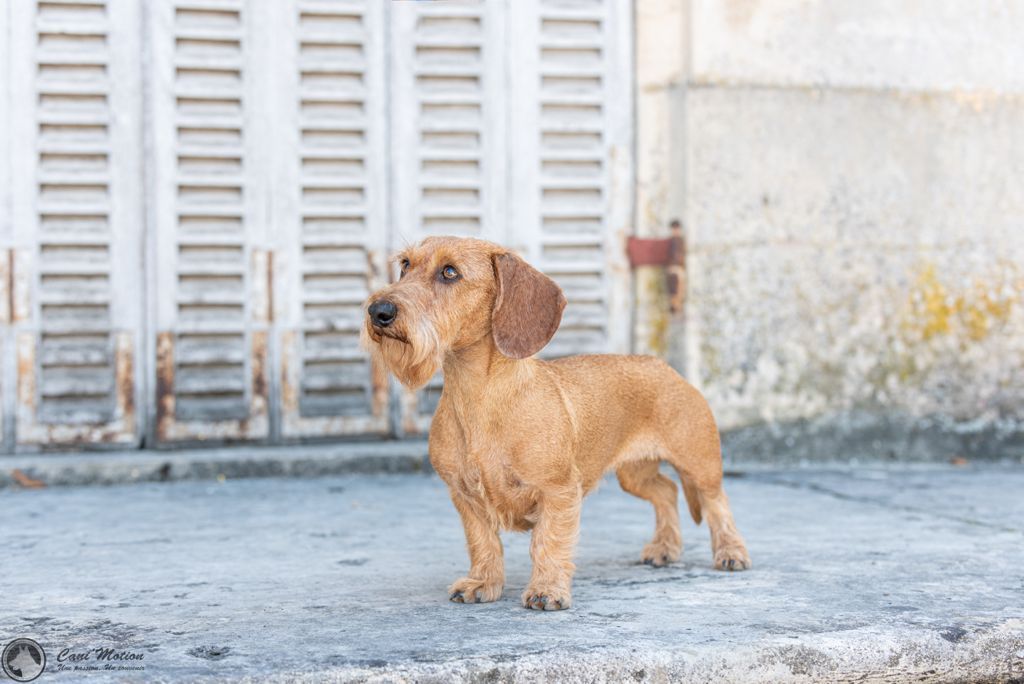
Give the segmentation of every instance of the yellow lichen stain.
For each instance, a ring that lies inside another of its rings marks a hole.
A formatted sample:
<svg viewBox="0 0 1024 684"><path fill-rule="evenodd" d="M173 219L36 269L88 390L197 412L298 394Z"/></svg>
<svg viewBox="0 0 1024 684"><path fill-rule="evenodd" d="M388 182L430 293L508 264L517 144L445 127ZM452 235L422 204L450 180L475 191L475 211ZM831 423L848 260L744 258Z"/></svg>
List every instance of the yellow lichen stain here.
<svg viewBox="0 0 1024 684"><path fill-rule="evenodd" d="M904 355L897 358L896 365L897 376L902 384L907 381L918 373L919 369L915 357ZM884 375L882 381L876 384L884 387Z"/></svg>
<svg viewBox="0 0 1024 684"><path fill-rule="evenodd" d="M1005 322L1009 318L1015 298L1000 295L1007 290L1004 286L997 289L989 288L982 280L976 280L973 285L973 298L969 300L965 299L958 299L958 304L966 326L969 337L973 340L980 340L986 338L996 324ZM993 296L993 292L999 292L1000 296Z"/></svg>
<svg viewBox="0 0 1024 684"><path fill-rule="evenodd" d="M662 313L658 313L652 323L652 330L649 341L651 351L655 355L664 358L668 351L667 339L668 335L668 324L667 317Z"/></svg>
<svg viewBox="0 0 1024 684"><path fill-rule="evenodd" d="M664 281L663 270L659 268L650 273L645 273L644 283L648 308L648 336L647 343L649 352L664 358L668 350L669 314L668 316L667 291Z"/></svg>
<svg viewBox="0 0 1024 684"><path fill-rule="evenodd" d="M926 341L944 335L957 335L976 342L984 339L999 325L1009 319L1014 305L1024 294L1024 284L1020 278L1015 277L1016 267L1012 264L1007 263L995 270L995 275L989 278L975 277L969 286L956 291L943 282L934 264L926 264L920 270L912 288L908 304L909 314L903 329Z"/></svg>
<svg viewBox="0 0 1024 684"><path fill-rule="evenodd" d="M939 279L934 264L927 264L917 278L915 291L912 291L911 308L913 319L919 322L921 336L926 340L930 339L938 335L950 332L953 313L953 308L947 289Z"/></svg>

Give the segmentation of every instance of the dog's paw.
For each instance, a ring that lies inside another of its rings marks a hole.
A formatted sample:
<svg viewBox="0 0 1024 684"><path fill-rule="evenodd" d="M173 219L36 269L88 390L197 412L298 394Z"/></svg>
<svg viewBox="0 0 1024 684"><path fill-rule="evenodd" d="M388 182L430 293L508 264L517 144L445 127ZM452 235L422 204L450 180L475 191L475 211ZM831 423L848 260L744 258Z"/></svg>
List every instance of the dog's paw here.
<svg viewBox="0 0 1024 684"><path fill-rule="evenodd" d="M715 569L727 571L739 571L751 568L752 564L746 548L741 545L727 545L715 551L714 556L714 565Z"/></svg>
<svg viewBox="0 0 1024 684"><path fill-rule="evenodd" d="M681 554L681 550L678 545L674 545L664 542L651 542L645 546L641 554L642 563L656 567L662 567L678 560Z"/></svg>
<svg viewBox="0 0 1024 684"><path fill-rule="evenodd" d="M568 609L571 605L571 596L570 591L554 587L546 587L531 585L523 592L522 601L524 607L529 609L551 611Z"/></svg>
<svg viewBox="0 0 1024 684"><path fill-rule="evenodd" d="M449 600L456 603L476 603L496 601L502 594L503 586L501 582L481 580L469 577L462 577L449 587Z"/></svg>

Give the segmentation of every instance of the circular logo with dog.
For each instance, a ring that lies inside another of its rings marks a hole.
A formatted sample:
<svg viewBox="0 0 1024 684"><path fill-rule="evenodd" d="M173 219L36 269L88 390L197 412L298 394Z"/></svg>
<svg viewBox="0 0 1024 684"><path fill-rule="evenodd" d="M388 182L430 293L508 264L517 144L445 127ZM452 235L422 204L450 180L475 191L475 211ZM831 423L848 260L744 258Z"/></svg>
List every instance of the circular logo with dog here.
<svg viewBox="0 0 1024 684"><path fill-rule="evenodd" d="M44 650L36 641L26 638L18 638L7 644L0 657L0 663L5 674L13 680L19 682L28 682L34 680L44 671L46 663L46 656Z"/></svg>

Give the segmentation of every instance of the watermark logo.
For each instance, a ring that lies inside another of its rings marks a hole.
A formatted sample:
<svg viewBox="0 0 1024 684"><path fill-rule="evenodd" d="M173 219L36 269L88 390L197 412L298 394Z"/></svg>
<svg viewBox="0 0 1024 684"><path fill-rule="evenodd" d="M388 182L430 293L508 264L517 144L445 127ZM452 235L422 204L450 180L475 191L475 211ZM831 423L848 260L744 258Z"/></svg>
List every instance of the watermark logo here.
<svg viewBox="0 0 1024 684"><path fill-rule="evenodd" d="M93 648L76 650L69 648L64 648L57 654L54 668L54 672L92 672L96 671L111 672L140 672L145 671L145 653L136 651L106 647Z"/></svg>
<svg viewBox="0 0 1024 684"><path fill-rule="evenodd" d="M3 671L11 679L18 682L28 682L36 679L44 671L46 664L46 656L42 647L32 639L24 638L18 638L7 644L0 656Z"/></svg>

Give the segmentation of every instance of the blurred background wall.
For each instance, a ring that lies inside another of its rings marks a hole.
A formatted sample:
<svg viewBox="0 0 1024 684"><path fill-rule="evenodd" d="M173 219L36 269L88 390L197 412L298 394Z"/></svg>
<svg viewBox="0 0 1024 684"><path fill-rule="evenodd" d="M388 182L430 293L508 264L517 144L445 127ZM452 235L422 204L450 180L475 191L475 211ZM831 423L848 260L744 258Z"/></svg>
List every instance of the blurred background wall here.
<svg viewBox="0 0 1024 684"><path fill-rule="evenodd" d="M831 0L643 0L638 8L638 228L654 232L675 215L685 220L690 241L690 290L686 318L665 322L654 304L640 310L637 342L665 352L701 384L729 435L731 452L775 458L873 455L900 458L1012 455L1024 452L1024 56L1024 5L1003 1Z"/></svg>
<svg viewBox="0 0 1024 684"><path fill-rule="evenodd" d="M664 355L705 391L725 430L729 455L770 458L1016 456L1024 449L1024 98L1024 6L995 0L488 0L484 2L386 2L374 0L9 0L0 13L0 450L296 441L423 434L442 383L414 395L400 391L367 362L357 340L364 297L393 276L386 256L406 243L437 232L476 235L507 243L557 279L570 299L562 330L545 354L634 351ZM663 237L671 220L681 219L688 242L686 298L680 314L668 309L664 269L626 263L627 236Z"/></svg>

